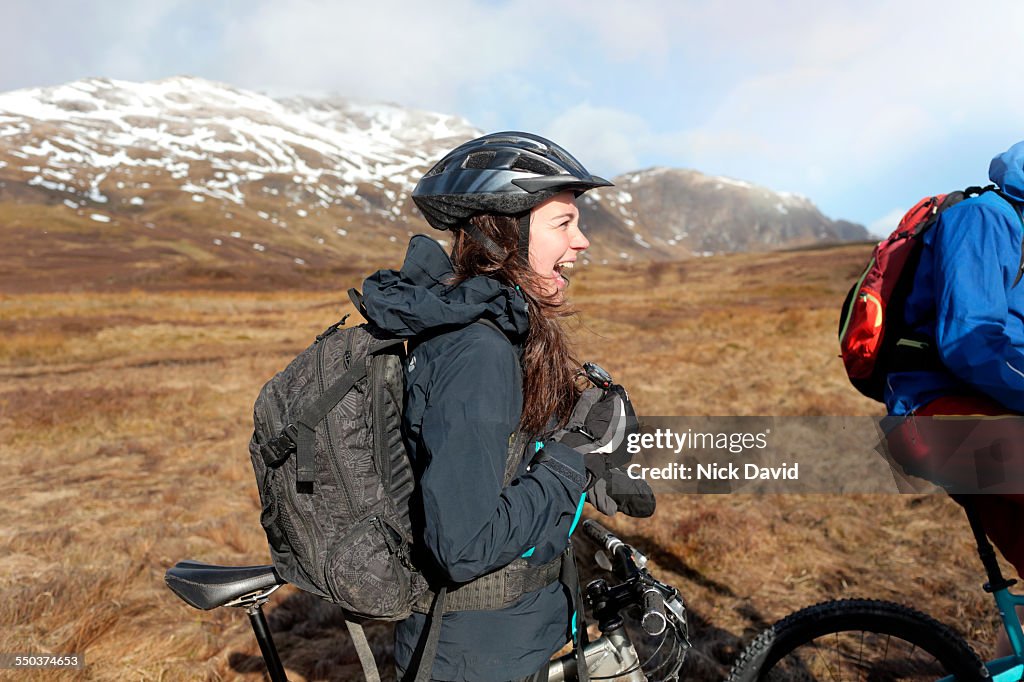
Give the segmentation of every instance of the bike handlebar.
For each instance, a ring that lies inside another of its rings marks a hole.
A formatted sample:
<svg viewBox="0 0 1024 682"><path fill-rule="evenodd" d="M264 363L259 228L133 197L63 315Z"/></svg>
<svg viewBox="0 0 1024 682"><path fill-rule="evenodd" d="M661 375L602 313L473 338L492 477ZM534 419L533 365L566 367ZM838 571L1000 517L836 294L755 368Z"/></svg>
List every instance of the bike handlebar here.
<svg viewBox="0 0 1024 682"><path fill-rule="evenodd" d="M664 597L660 591L654 587L648 587L643 594L643 614L641 618L641 624L643 628L649 635L656 636L661 634L665 631L667 624L667 618L665 612L665 606Z"/></svg>
<svg viewBox="0 0 1024 682"><path fill-rule="evenodd" d="M597 522L591 519L585 519L582 525L584 533L597 544L609 552L613 552L615 544L624 544L616 536Z"/></svg>
<svg viewBox="0 0 1024 682"><path fill-rule="evenodd" d="M637 566L632 548L596 521L588 519L583 522L584 534L616 558L615 574L625 581L635 581L638 590L642 590L639 601L642 610L641 625L649 635L656 636L664 632L667 625L666 609L663 592L643 577L647 573Z"/></svg>

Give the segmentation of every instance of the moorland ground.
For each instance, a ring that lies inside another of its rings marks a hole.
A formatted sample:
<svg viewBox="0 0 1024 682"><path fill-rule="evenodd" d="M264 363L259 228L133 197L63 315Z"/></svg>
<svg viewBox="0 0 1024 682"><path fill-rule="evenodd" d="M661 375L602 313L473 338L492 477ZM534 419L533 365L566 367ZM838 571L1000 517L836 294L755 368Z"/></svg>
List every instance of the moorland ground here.
<svg viewBox="0 0 1024 682"><path fill-rule="evenodd" d="M0 652L84 652L89 666L82 671L19 673L17 679L174 680L262 679L262 664L245 615L235 611L198 612L175 598L163 585L164 570L181 558L242 565L269 561L248 454L252 403L261 385L320 331L352 309L344 292L353 280L282 290L261 285L253 278L176 289L173 282L83 288L65 280L60 289L19 291L14 277L0 294L0 470L4 491L0 502ZM738 649L755 631L796 608L831 597L872 596L917 604L963 633L983 655L990 654L996 625L967 525L958 507L940 495L660 495L657 515L647 520L612 519L607 524L650 554L654 571L686 595L697 650L686 668L692 679L719 679ZM876 415L880 407L855 393L844 376L834 341L840 302L871 248L865 244L785 252L731 255L652 265L592 266L577 273L570 290L581 315L574 331L580 358L598 360L628 387L641 413L663 415ZM358 680L357 660L336 609L287 587L274 595L267 612L291 680ZM370 640L381 658L390 654L388 627L373 627Z"/></svg>

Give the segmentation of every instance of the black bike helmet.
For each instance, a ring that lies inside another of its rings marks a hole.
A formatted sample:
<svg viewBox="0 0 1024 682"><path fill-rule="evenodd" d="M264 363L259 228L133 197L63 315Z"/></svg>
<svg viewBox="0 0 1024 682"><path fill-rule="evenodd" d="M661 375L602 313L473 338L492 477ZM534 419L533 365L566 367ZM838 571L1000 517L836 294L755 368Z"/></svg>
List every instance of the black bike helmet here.
<svg viewBox="0 0 1024 682"><path fill-rule="evenodd" d="M467 142L455 148L424 174L412 192L413 200L430 225L438 230L469 229L468 218L476 214L491 213L520 217L520 245L528 243L528 214L533 207L561 192L572 191L579 195L593 188L611 186L611 182L591 174L564 148L540 136L522 132L509 131L490 134ZM469 233L479 240L482 236L486 247L494 251L495 245L474 229Z"/></svg>

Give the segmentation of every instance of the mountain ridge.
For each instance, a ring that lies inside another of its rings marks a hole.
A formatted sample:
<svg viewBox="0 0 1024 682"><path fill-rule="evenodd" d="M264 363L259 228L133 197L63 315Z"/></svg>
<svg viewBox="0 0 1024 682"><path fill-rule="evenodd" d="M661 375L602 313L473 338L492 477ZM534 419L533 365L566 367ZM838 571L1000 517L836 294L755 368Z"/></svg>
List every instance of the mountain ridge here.
<svg viewBox="0 0 1024 682"><path fill-rule="evenodd" d="M185 262L218 268L282 264L328 268L342 258L359 265L396 258L409 235L430 230L409 198L417 177L456 144L482 133L462 117L411 109L394 104L357 102L340 96L270 96L188 75L141 83L95 78L44 88L29 88L0 94L0 228L15 248L45 234L55 253L35 244L36 254L55 268L71 254L91 253L115 270ZM721 251L767 250L811 243L866 238L866 231L855 224L829 220L806 198L692 170L657 167L616 176L617 187L589 192L581 202L582 221L595 239L587 257L598 261L675 260ZM0 266L27 268L9 252L0 258ZM88 249L90 238L105 248Z"/></svg>

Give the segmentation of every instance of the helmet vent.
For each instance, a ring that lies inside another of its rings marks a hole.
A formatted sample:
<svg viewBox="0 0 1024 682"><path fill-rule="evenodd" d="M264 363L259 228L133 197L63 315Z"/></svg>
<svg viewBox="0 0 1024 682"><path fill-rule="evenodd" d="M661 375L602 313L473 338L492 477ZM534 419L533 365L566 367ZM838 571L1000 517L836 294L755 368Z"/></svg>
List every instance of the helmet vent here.
<svg viewBox="0 0 1024 682"><path fill-rule="evenodd" d="M560 170L550 163L539 158L526 155L520 155L512 165L512 169L522 171L544 175L559 174Z"/></svg>
<svg viewBox="0 0 1024 682"><path fill-rule="evenodd" d="M496 156L496 151L484 151L472 154L467 157L463 165L464 169L487 169Z"/></svg>
<svg viewBox="0 0 1024 682"><path fill-rule="evenodd" d="M425 178L432 177L439 175L443 173L448 164L446 162L442 161L429 170L423 177Z"/></svg>
<svg viewBox="0 0 1024 682"><path fill-rule="evenodd" d="M584 170L577 160L570 156L564 153L558 148L553 146L550 150L550 153L570 169L574 172L579 172L585 174Z"/></svg>

